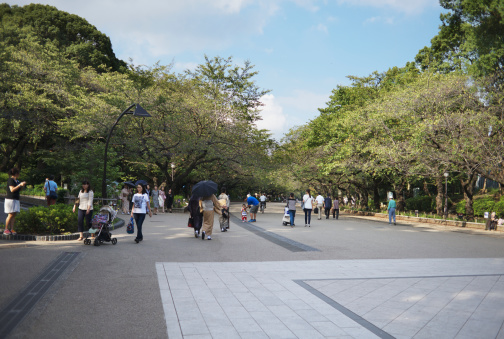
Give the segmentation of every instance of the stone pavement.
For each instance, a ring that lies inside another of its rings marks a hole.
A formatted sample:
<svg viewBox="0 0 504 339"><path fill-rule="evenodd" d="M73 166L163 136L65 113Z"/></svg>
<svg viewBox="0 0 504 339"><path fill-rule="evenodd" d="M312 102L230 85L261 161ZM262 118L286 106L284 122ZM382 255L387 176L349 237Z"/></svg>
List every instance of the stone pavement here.
<svg viewBox="0 0 504 339"><path fill-rule="evenodd" d="M406 259L402 260L341 260L229 263L156 263L158 278L169 338L398 338L504 338L504 259Z"/></svg>

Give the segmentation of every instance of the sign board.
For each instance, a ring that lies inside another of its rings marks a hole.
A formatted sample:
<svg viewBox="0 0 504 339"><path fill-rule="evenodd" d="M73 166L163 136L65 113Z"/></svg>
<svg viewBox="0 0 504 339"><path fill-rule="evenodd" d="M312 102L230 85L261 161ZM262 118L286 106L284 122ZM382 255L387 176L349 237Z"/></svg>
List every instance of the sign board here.
<svg viewBox="0 0 504 339"><path fill-rule="evenodd" d="M489 212L484 212L484 218L487 219L489 218Z"/></svg>

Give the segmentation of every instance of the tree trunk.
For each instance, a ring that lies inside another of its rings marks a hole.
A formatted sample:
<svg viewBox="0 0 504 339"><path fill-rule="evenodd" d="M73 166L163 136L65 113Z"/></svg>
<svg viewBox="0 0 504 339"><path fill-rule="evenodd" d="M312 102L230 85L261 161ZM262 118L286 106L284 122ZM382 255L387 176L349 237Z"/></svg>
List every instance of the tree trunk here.
<svg viewBox="0 0 504 339"><path fill-rule="evenodd" d="M465 204L466 212L466 220L469 221L473 221L474 219L473 200L474 192L474 188L477 178L476 174L474 173L469 173L471 174L467 174L467 178L465 181L462 177L461 180L461 184L464 194L464 198L466 201L466 206Z"/></svg>
<svg viewBox="0 0 504 339"><path fill-rule="evenodd" d="M361 196L360 202L361 208L362 208L366 210L368 209L368 191L366 190L362 190L364 191L360 194Z"/></svg>
<svg viewBox="0 0 504 339"><path fill-rule="evenodd" d="M378 186L375 184L373 188L373 193L374 207L376 211L380 211L380 200Z"/></svg>
<svg viewBox="0 0 504 339"><path fill-rule="evenodd" d="M443 194L444 190L442 177L441 176L437 176L435 180L436 180L437 195L436 196L436 214L440 216L444 215L443 214Z"/></svg>
<svg viewBox="0 0 504 339"><path fill-rule="evenodd" d="M428 188L428 184L426 180L424 180L423 183L423 187L424 193L428 195L429 197L433 197L432 196ZM436 183L437 185L437 182Z"/></svg>
<svg viewBox="0 0 504 339"><path fill-rule="evenodd" d="M394 189L396 196L396 207L397 211L404 211L405 205L405 200L403 192L404 184L401 184L396 186L395 185Z"/></svg>

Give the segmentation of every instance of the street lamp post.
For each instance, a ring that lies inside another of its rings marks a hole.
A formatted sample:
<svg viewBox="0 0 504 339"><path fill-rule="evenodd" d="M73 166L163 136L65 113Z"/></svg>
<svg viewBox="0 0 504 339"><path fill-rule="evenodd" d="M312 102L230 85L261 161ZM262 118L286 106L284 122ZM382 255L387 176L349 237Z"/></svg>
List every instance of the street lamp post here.
<svg viewBox="0 0 504 339"><path fill-rule="evenodd" d="M173 163L171 163L172 174L171 176L172 182L173 184L174 176L174 172L175 164Z"/></svg>
<svg viewBox="0 0 504 339"><path fill-rule="evenodd" d="M107 197L106 170L107 172L107 154L109 142L112 134L113 130L123 116L127 114L131 114L136 117L151 117L151 115L143 108L138 104L132 104L132 105L122 112L122 113L117 119L113 126L111 128L108 135L104 155L104 166L102 182L102 199L106 199ZM135 106L134 112L129 110Z"/></svg>
<svg viewBox="0 0 504 339"><path fill-rule="evenodd" d="M445 206L444 210L445 220L447 220L448 212L447 205L448 201L447 186L447 179L449 175L449 173L448 172L444 172L445 182Z"/></svg>

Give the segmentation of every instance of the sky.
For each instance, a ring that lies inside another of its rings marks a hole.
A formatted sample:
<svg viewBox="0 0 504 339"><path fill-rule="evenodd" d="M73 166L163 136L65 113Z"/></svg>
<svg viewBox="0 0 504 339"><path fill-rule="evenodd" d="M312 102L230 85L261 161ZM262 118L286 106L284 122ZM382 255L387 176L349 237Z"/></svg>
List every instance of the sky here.
<svg viewBox="0 0 504 339"><path fill-rule="evenodd" d="M81 16L110 38L116 56L127 62L131 59L135 65L151 66L158 62L163 65L173 64L175 73L191 69L204 62L204 56L232 57L235 64L241 65L248 59L259 73L255 78L257 86L271 91L263 97L262 120L257 123L258 127L270 130L274 138L278 140L293 127L303 125L318 116L318 108L324 108L334 88L351 84L347 76L366 76L375 71L383 72L394 66L400 67L413 60L420 49L430 45L430 41L438 32L440 14L443 10L438 0L141 0L49 0L36 2L54 6L60 10ZM34 1L6 1L10 5L24 6Z"/></svg>

